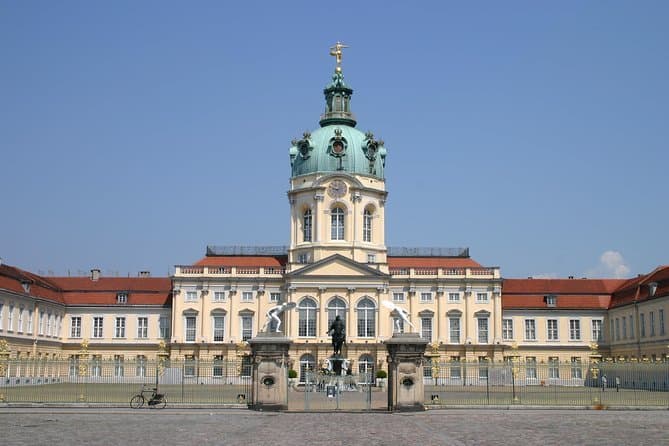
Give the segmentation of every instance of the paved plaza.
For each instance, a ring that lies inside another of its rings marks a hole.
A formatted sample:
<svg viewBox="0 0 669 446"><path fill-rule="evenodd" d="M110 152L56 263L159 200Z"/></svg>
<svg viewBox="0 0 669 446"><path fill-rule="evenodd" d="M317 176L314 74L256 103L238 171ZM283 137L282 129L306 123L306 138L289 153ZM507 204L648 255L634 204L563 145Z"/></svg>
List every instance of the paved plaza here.
<svg viewBox="0 0 669 446"><path fill-rule="evenodd" d="M476 409L438 410L416 413L266 413L243 410L161 409L89 409L1 408L0 413L0 429L3 445L101 445L151 444L164 445L178 444L215 445L294 445L298 444L329 445L497 445L504 444L515 445L660 445L669 442L669 417L666 410L646 411L542 410L482 410Z"/></svg>

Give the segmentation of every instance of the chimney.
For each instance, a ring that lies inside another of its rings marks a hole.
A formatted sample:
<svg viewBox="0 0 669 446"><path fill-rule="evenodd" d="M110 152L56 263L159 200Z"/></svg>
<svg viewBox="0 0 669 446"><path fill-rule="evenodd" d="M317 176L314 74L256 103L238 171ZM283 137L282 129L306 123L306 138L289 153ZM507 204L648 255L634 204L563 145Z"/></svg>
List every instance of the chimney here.
<svg viewBox="0 0 669 446"><path fill-rule="evenodd" d="M574 277L575 276L572 275L568 276L568 279L574 279Z"/></svg>
<svg viewBox="0 0 669 446"><path fill-rule="evenodd" d="M92 281L98 281L100 277L100 274L101 270L99 269L91 269L91 273L90 278Z"/></svg>
<svg viewBox="0 0 669 446"><path fill-rule="evenodd" d="M144 270L146 271L140 271L138 275L140 277L150 277L151 275L150 271Z"/></svg>

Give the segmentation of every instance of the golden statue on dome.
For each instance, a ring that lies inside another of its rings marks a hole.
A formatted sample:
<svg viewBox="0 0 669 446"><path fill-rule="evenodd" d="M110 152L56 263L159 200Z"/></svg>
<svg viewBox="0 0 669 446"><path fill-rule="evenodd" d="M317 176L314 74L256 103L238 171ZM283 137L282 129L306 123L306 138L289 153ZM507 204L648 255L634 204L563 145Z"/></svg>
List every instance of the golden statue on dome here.
<svg viewBox="0 0 669 446"><path fill-rule="evenodd" d="M335 57L336 61L336 65L335 72L342 72L341 65L343 53L342 50L344 48L348 48L348 46L338 41L334 46L330 47L330 55Z"/></svg>

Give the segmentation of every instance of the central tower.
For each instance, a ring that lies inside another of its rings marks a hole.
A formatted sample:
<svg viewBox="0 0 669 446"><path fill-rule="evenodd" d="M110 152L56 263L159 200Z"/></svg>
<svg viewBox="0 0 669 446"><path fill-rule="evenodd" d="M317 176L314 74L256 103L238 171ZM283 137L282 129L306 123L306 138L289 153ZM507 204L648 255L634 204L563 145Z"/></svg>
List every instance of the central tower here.
<svg viewBox="0 0 669 446"><path fill-rule="evenodd" d="M384 272L388 273L384 228L384 208L387 195L384 174L386 151L383 141L377 140L371 132L364 133L355 128L357 123L351 110L350 103L353 91L345 82L341 65L343 45L338 42L329 53L336 57L337 64L330 83L324 88L325 102L325 113L321 116L319 128L311 132L305 132L300 139L293 140L290 150L291 172L290 189L288 193L291 209L291 232L288 262L292 271L302 264L314 263L336 254L341 255L357 262L367 264Z"/></svg>

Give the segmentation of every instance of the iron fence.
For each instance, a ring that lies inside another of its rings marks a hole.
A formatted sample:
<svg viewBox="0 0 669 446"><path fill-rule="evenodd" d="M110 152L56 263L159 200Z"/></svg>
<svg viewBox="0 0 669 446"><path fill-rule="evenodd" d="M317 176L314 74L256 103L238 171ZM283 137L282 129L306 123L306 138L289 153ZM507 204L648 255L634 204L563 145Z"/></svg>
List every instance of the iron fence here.
<svg viewBox="0 0 669 446"><path fill-rule="evenodd" d="M251 394L251 376L250 363L241 360L191 361L168 361L67 360L11 360L0 362L0 403L27 403L60 404L85 403L114 406L126 405L134 394L138 393L143 385L155 386L167 396L168 404L206 405L247 404Z"/></svg>
<svg viewBox="0 0 669 446"><path fill-rule="evenodd" d="M669 363L613 363L606 362L586 364L577 363L532 363L441 362L426 364L424 370L425 404L437 406L482 405L589 406L669 406Z"/></svg>

